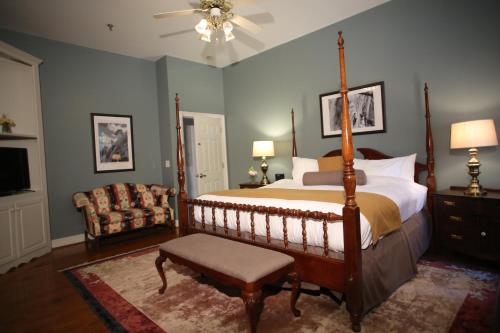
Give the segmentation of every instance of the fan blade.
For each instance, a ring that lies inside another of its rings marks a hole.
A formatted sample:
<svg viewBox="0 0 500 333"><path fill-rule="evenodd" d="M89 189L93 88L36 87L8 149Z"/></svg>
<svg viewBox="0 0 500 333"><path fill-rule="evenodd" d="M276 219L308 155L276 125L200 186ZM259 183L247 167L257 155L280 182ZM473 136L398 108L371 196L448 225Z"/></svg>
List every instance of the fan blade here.
<svg viewBox="0 0 500 333"><path fill-rule="evenodd" d="M271 13L267 12L265 13L261 13L249 15L246 15L246 18L251 21L257 24L263 24L274 23L274 18Z"/></svg>
<svg viewBox="0 0 500 333"><path fill-rule="evenodd" d="M237 34L236 40L244 44L254 50L258 52L259 52L265 49L266 45L262 42L258 40L249 33L243 30L239 30Z"/></svg>
<svg viewBox="0 0 500 333"><path fill-rule="evenodd" d="M161 38L167 38L183 34L188 33L195 32L195 30L193 29L188 29L184 30L168 33L162 34L158 36Z"/></svg>
<svg viewBox="0 0 500 333"><path fill-rule="evenodd" d="M233 5L236 6L252 5L257 4L255 3L260 1L258 0L232 0Z"/></svg>
<svg viewBox="0 0 500 333"><path fill-rule="evenodd" d="M262 29L257 25L251 21L243 17L238 15L234 15L230 20L231 21L237 25L255 34L259 33Z"/></svg>
<svg viewBox="0 0 500 333"><path fill-rule="evenodd" d="M199 12L203 12L203 10L199 9L187 9L189 10L184 10L168 12L163 12L154 14L153 17L157 19L168 17L177 16L185 16L194 14Z"/></svg>

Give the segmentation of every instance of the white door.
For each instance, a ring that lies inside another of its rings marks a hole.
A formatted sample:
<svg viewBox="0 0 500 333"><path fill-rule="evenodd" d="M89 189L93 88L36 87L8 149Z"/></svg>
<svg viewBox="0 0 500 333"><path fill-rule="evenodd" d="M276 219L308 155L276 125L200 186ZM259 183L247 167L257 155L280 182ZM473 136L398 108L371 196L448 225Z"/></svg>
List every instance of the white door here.
<svg viewBox="0 0 500 333"><path fill-rule="evenodd" d="M196 158L196 169L195 174L198 192L198 195L210 192L222 190L228 188L227 181L226 151L225 146L225 139L223 122L223 118L220 117L206 116L198 114L194 116L194 133Z"/></svg>

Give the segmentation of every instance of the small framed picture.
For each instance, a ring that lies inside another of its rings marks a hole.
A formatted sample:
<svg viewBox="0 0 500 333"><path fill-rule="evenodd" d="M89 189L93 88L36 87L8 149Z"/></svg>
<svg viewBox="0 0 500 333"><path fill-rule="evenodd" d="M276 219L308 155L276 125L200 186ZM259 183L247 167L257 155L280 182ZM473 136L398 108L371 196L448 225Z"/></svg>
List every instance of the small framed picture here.
<svg viewBox="0 0 500 333"><path fill-rule="evenodd" d="M350 88L348 93L349 107L349 112L352 130L353 135L385 132L385 123L384 82L378 82L376 83ZM321 114L322 138L341 136L342 120L342 100L340 92L336 91L319 95Z"/></svg>
<svg viewBox="0 0 500 333"><path fill-rule="evenodd" d="M94 153L94 168L95 173L126 171L131 171L135 170L133 140L132 116L124 115L98 114L92 112L91 117L92 132Z"/></svg>

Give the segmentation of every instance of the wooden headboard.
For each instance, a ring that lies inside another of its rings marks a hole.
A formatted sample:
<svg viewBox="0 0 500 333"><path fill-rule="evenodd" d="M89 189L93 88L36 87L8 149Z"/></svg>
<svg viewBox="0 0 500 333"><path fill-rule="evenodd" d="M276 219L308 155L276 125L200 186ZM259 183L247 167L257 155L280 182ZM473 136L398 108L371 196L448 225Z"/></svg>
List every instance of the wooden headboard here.
<svg viewBox="0 0 500 333"><path fill-rule="evenodd" d="M385 154L374 149L368 148L358 148L357 150L363 155L364 159L373 160L388 159L393 157ZM419 181L419 177L421 172L427 171L427 165L417 162L416 161L415 166L414 181L418 183ZM342 156L342 152L342 149L333 150L322 156L325 157Z"/></svg>

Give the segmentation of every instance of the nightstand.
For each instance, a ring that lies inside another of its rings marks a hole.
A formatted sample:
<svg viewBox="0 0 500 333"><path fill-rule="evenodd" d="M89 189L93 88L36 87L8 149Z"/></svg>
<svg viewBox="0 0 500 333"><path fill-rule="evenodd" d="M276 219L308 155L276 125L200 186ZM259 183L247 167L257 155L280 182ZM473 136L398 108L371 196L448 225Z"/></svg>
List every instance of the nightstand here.
<svg viewBox="0 0 500 333"><path fill-rule="evenodd" d="M259 188L266 185L263 185L259 183L241 183L240 185L239 183L240 189L248 188L246 189L252 189Z"/></svg>
<svg viewBox="0 0 500 333"><path fill-rule="evenodd" d="M452 189L450 190L440 191L433 194L434 238L435 249L445 248L473 256L482 259L500 262L500 192L490 192L486 196L478 197L473 197L465 195L462 190Z"/></svg>

